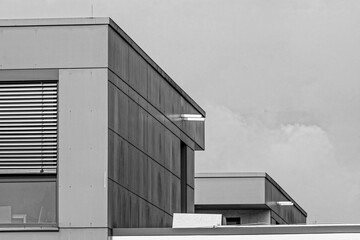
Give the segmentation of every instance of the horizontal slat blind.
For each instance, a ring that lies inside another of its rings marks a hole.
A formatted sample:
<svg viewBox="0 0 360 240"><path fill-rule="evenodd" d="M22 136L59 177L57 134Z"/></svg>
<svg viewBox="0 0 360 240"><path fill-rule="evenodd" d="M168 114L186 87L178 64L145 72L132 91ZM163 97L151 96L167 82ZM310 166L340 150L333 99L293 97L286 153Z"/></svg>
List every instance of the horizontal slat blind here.
<svg viewBox="0 0 360 240"><path fill-rule="evenodd" d="M57 165L57 97L58 85L56 81L14 81L10 82L4 81L0 81L0 173L56 173Z"/></svg>

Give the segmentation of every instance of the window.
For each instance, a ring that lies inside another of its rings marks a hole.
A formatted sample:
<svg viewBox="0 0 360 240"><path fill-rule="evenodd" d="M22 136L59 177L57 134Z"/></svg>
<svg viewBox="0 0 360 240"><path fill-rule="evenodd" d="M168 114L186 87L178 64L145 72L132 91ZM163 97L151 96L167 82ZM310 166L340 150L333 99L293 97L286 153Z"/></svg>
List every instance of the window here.
<svg viewBox="0 0 360 240"><path fill-rule="evenodd" d="M57 82L41 81L14 81L12 82L0 81L0 174L37 173L56 173L57 161Z"/></svg>
<svg viewBox="0 0 360 240"><path fill-rule="evenodd" d="M240 225L241 223L241 218L239 217L226 217L226 225Z"/></svg>
<svg viewBox="0 0 360 240"><path fill-rule="evenodd" d="M12 176L5 177L3 175L0 179L0 225L39 225L37 224L45 225L56 225L56 181L55 177L49 176L30 176L26 177Z"/></svg>
<svg viewBox="0 0 360 240"><path fill-rule="evenodd" d="M182 213L186 213L187 211L187 147L185 143L183 142L181 142L181 162L180 166L181 176L181 211Z"/></svg>
<svg viewBox="0 0 360 240"><path fill-rule="evenodd" d="M45 80L41 81L32 79L26 81L20 80L13 73L17 71L0 71L0 226L57 226L57 200L56 196L57 156L57 98L58 82L53 80ZM47 79L39 71L31 75ZM27 74L19 74L21 75L26 78Z"/></svg>

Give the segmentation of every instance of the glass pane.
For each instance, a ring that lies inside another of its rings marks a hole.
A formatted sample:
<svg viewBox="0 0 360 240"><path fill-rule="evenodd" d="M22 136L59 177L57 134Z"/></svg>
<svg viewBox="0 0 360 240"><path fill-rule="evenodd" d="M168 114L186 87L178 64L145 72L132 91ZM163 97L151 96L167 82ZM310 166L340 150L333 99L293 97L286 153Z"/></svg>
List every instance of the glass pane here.
<svg viewBox="0 0 360 240"><path fill-rule="evenodd" d="M240 217L226 217L226 224L229 225L239 225L241 224L241 220Z"/></svg>
<svg viewBox="0 0 360 240"><path fill-rule="evenodd" d="M56 223L56 182L0 182L0 224L52 224Z"/></svg>

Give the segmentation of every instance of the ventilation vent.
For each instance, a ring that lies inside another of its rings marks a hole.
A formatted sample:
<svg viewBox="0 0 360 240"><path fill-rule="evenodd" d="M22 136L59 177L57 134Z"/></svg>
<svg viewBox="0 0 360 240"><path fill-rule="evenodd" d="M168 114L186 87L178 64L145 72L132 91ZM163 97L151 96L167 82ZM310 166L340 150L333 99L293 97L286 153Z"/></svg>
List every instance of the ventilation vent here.
<svg viewBox="0 0 360 240"><path fill-rule="evenodd" d="M22 82L18 81L10 82L6 82L0 81L0 173L56 173L57 165L57 91L58 87L56 81L30 81Z"/></svg>

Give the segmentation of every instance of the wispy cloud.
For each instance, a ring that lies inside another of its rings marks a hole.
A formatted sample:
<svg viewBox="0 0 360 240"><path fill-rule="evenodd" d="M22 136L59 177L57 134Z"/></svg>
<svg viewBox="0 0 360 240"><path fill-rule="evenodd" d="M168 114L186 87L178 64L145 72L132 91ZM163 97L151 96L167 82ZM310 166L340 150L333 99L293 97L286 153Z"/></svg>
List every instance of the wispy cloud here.
<svg viewBox="0 0 360 240"><path fill-rule="evenodd" d="M216 105L204 106L207 111L206 134L206 151L197 153L196 172L264 171L269 173L296 201L308 211L309 217L309 222L337 222L337 216L344 215L343 209L336 209L335 206L353 204L354 208L360 209L356 204L360 199L356 179L337 160L334 144L330 135L319 126L299 124L283 124L276 127L268 126L267 122L259 117L245 116L232 111L224 106ZM328 219L323 219L321 213L331 209L332 213L328 213ZM344 196L334 199L334 194Z"/></svg>

